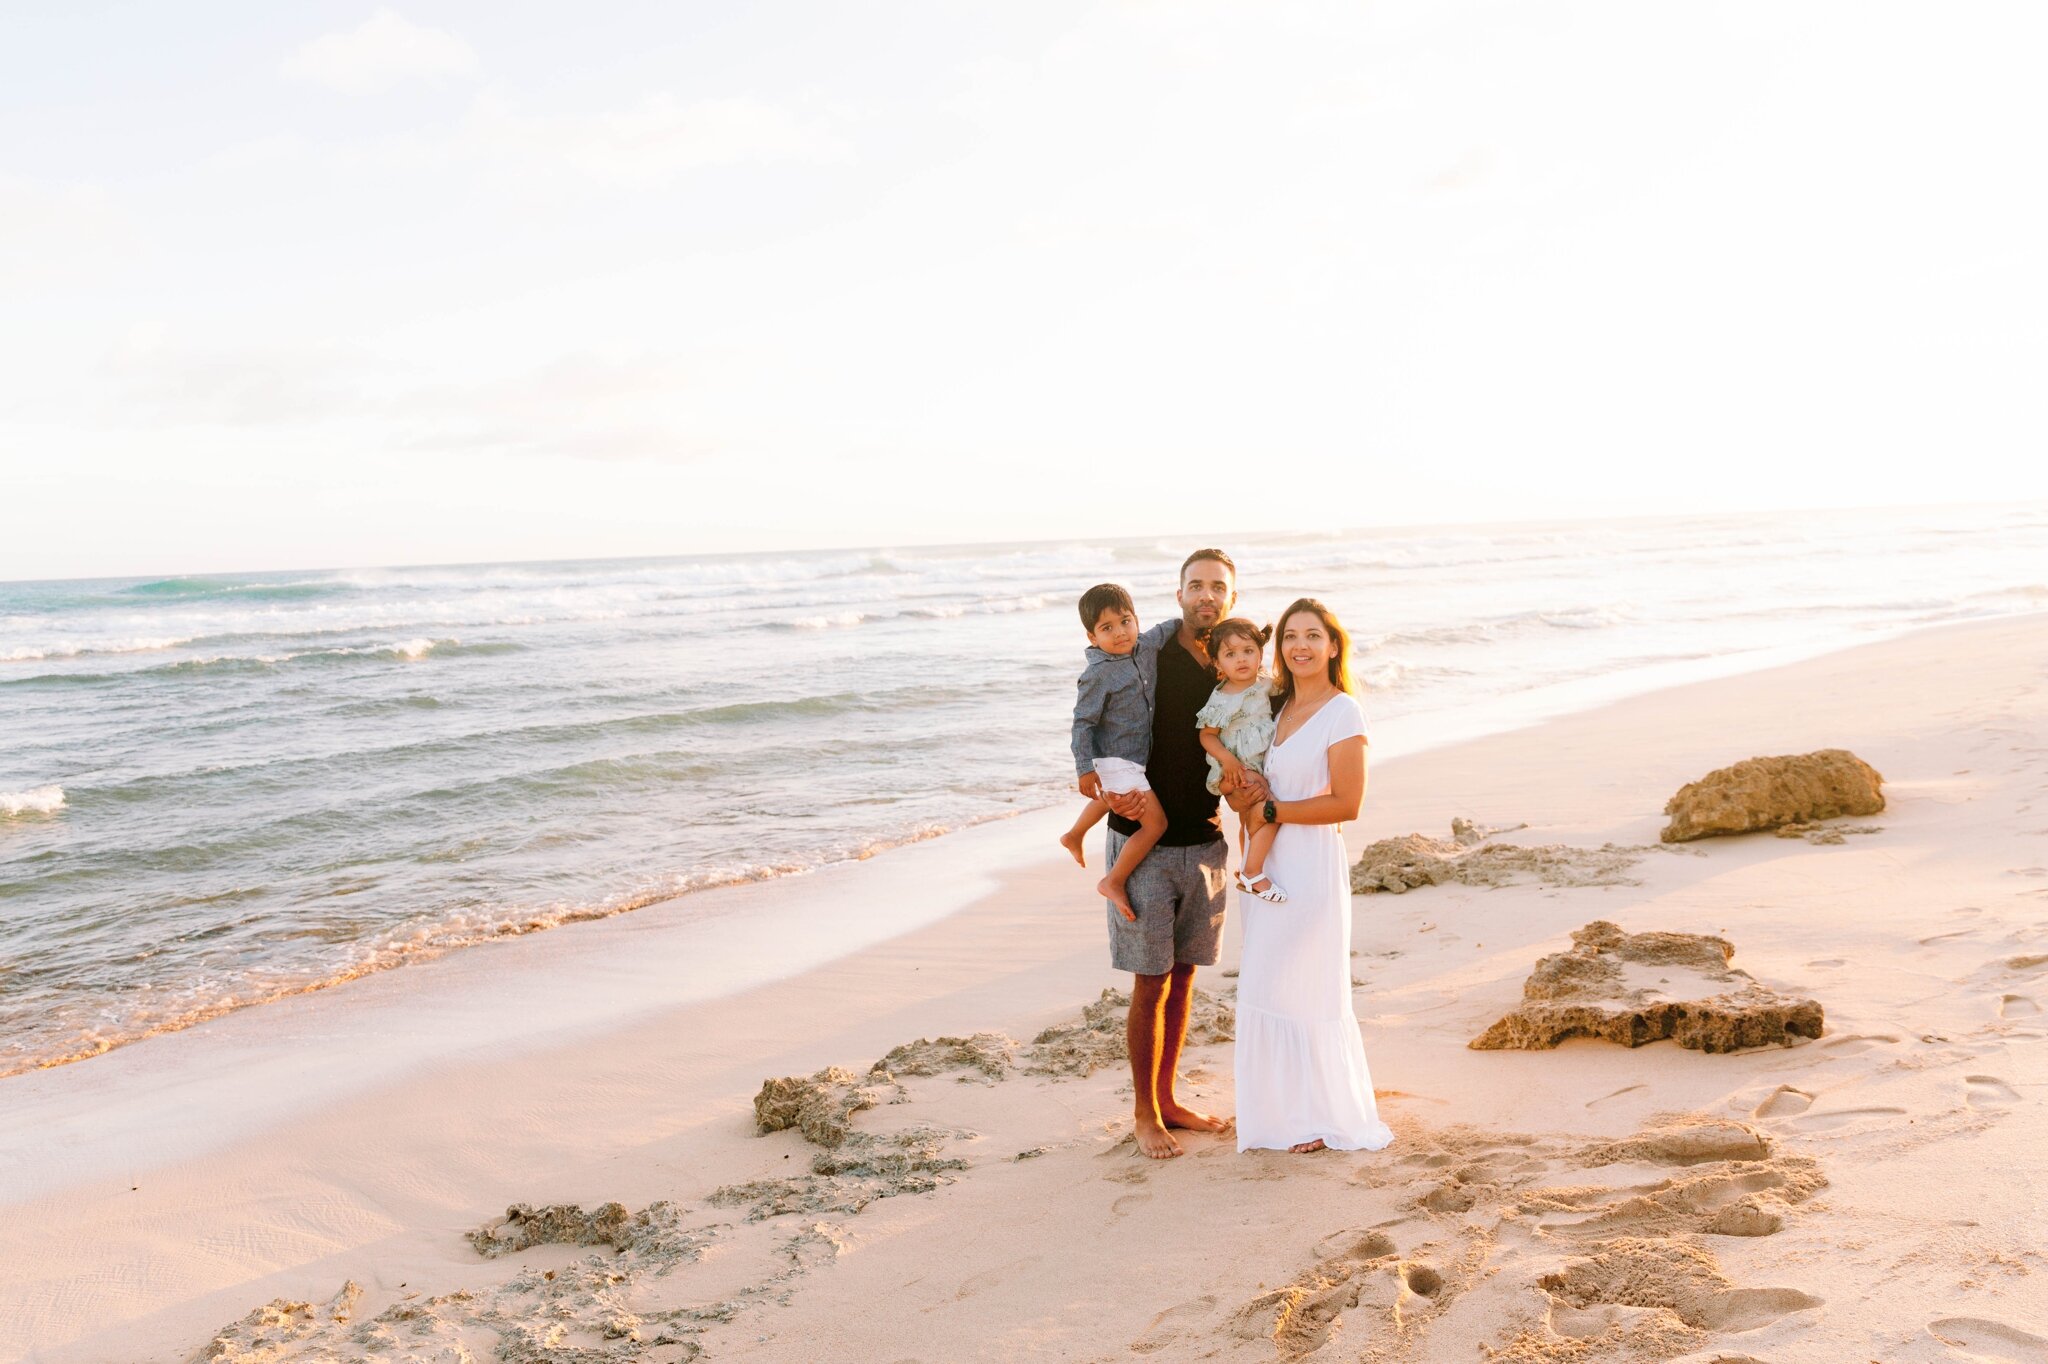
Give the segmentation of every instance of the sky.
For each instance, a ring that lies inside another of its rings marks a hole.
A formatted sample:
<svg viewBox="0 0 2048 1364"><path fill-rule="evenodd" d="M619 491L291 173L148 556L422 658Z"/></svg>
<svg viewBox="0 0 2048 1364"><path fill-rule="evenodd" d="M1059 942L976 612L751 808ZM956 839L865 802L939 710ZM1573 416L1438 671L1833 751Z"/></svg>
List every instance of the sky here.
<svg viewBox="0 0 2048 1364"><path fill-rule="evenodd" d="M2038 79L2048 8L2027 3L1602 0L668 4L444 1L12 6L0 83L0 579L1165 534L2048 497L2048 83Z"/></svg>

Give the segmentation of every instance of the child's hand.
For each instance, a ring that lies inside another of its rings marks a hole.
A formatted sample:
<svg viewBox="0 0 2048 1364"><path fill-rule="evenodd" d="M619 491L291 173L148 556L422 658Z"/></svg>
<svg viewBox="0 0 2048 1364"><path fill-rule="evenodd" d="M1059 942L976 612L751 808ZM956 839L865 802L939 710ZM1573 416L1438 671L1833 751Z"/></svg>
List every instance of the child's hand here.
<svg viewBox="0 0 2048 1364"><path fill-rule="evenodd" d="M1226 785L1226 789L1233 789L1242 783L1245 775L1245 770L1241 761L1232 758L1226 760L1221 764L1222 770L1222 782Z"/></svg>
<svg viewBox="0 0 2048 1364"><path fill-rule="evenodd" d="M1233 794L1238 784L1236 779L1226 767L1222 772L1219 778L1219 793L1225 795Z"/></svg>
<svg viewBox="0 0 2048 1364"><path fill-rule="evenodd" d="M1100 798L1101 785L1099 776L1091 771L1081 775L1078 781L1078 792L1090 801Z"/></svg>

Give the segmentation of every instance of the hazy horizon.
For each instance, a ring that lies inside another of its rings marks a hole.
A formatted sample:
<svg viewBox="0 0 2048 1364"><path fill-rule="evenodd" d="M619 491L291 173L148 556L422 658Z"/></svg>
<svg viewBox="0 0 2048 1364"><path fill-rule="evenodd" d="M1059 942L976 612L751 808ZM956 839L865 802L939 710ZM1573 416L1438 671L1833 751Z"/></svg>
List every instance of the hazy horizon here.
<svg viewBox="0 0 2048 1364"><path fill-rule="evenodd" d="M1191 546L1228 543L1230 536L1294 535L1341 539L1382 531L1408 534L1428 532L1477 533L1493 530L1729 518L1762 520L1806 514L1839 516L2048 506L2048 498L1937 503L1790 506L1723 511L1651 512L1628 515L1571 517L1548 516L1468 521L1382 522L1324 527L1260 526L1143 532L1104 536L1040 536L931 541L899 540L770 545L747 549L695 550L537 557L489 556L476 558L396 560L377 562L311 562L218 568L158 566L130 571L33 577L0 577L0 584L18 584L277 575L291 573L346 573L498 566L572 565L653 560L725 559L816 553L969 550L1100 544L1123 545L1179 539Z"/></svg>

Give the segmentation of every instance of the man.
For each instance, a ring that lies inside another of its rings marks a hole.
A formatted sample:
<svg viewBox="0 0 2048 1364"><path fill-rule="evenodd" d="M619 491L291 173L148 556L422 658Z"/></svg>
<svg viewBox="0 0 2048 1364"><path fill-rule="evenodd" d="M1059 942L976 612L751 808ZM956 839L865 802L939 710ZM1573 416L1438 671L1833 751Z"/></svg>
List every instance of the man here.
<svg viewBox="0 0 2048 1364"><path fill-rule="evenodd" d="M1218 798L1207 790L1207 762L1194 718L1216 685L1205 641L1209 629L1228 616L1236 600L1234 563L1224 551L1207 547L1191 554L1182 565L1176 596L1181 616L1146 630L1140 651L1156 653L1156 678L1147 779L1167 816L1167 829L1124 886L1135 916L1128 920L1111 904L1107 912L1114 967L1133 973L1127 1035L1133 1078L1136 1139L1141 1152L1154 1159L1183 1154L1171 1130L1226 1131L1230 1120L1187 1109L1175 1099L1175 1074L1187 1027L1195 969L1218 961L1226 903L1226 843L1222 834ZM1092 774L1082 782L1083 794L1102 799L1111 809L1105 861L1113 866L1125 839L1137 830L1143 795L1099 792Z"/></svg>

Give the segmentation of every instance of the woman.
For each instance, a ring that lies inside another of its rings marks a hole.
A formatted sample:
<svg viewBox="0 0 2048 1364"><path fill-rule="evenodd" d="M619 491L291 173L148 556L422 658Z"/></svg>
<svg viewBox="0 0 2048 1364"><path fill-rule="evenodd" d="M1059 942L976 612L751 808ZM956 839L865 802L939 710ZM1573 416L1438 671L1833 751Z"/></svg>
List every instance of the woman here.
<svg viewBox="0 0 2048 1364"><path fill-rule="evenodd" d="M1366 745L1362 712L1352 690L1349 637L1327 606L1304 597L1282 613L1276 640L1276 733L1264 766L1271 797L1265 814L1280 825L1265 868L1290 896L1284 905L1241 896L1243 944L1237 1010L1235 1053L1237 1149L1383 1149L1393 1136L1378 1116L1370 1076L1350 998L1351 899L1340 824L1357 816L1365 789Z"/></svg>

